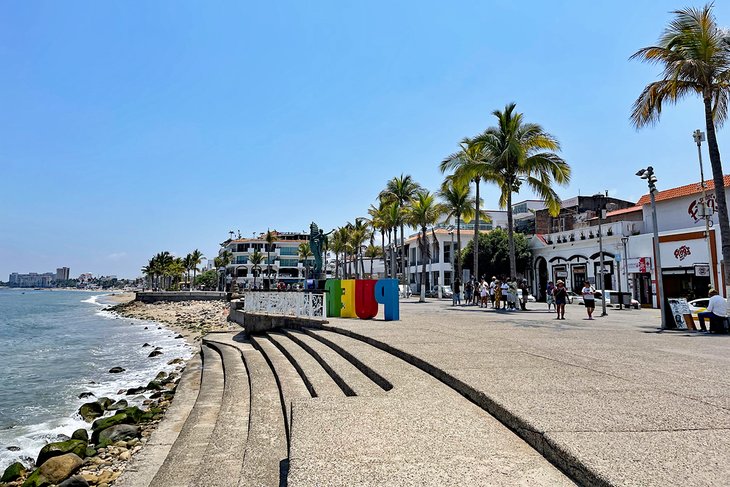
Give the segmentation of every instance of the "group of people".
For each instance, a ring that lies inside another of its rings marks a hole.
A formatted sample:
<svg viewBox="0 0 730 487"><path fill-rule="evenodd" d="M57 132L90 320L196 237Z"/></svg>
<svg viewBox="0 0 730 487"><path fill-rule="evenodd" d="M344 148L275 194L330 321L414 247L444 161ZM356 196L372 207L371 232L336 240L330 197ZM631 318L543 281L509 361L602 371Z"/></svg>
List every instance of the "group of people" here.
<svg viewBox="0 0 730 487"><path fill-rule="evenodd" d="M489 283L483 276L480 280L473 278L462 285L461 280L457 278L453 285L452 305L462 305L462 286L464 297L464 305L478 305L482 308L488 308L506 310L517 310L517 305L522 310L527 310L527 301L529 294L529 288L526 280L519 281L515 278L498 279L494 275Z"/></svg>
<svg viewBox="0 0 730 487"><path fill-rule="evenodd" d="M554 285L552 281L548 282L546 290L546 300L549 312L553 305L557 314L556 320L565 320L565 306L569 300L568 291L563 280L558 280ZM588 320L593 320L593 313L595 309L595 297L596 291L589 281L585 281L581 293L586 311Z"/></svg>

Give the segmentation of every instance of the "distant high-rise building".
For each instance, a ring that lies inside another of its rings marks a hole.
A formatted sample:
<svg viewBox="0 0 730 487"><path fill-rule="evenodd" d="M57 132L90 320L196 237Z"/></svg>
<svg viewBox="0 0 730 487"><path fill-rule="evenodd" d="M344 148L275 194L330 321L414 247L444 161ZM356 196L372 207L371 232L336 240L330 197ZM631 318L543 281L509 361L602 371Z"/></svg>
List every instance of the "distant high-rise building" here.
<svg viewBox="0 0 730 487"><path fill-rule="evenodd" d="M56 281L65 281L69 280L70 271L71 270L67 267L56 268Z"/></svg>
<svg viewBox="0 0 730 487"><path fill-rule="evenodd" d="M41 274L35 273L24 274L12 273L9 278L9 285L12 287L50 287L52 282L55 277L54 273L45 273Z"/></svg>

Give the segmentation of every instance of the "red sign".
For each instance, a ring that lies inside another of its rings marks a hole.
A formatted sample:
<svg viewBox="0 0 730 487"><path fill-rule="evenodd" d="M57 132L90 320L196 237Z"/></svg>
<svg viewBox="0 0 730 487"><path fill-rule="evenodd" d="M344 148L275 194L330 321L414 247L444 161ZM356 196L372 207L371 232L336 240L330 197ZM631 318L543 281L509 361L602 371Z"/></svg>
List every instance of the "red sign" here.
<svg viewBox="0 0 730 487"><path fill-rule="evenodd" d="M685 259L687 256L691 255L691 251L689 247L685 245L682 245L674 251L674 257L681 261Z"/></svg>

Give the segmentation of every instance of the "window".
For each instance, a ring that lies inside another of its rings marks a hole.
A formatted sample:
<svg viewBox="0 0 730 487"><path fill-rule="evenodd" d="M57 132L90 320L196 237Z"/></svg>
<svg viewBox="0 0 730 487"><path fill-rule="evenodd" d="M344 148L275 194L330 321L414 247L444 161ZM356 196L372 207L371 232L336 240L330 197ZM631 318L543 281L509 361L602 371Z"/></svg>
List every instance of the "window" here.
<svg viewBox="0 0 730 487"><path fill-rule="evenodd" d="M444 262L446 263L450 263L451 261L451 243L445 243L444 246Z"/></svg>
<svg viewBox="0 0 730 487"><path fill-rule="evenodd" d="M281 259L279 264L283 267L297 267L298 263L298 259Z"/></svg>
<svg viewBox="0 0 730 487"><path fill-rule="evenodd" d="M247 264L248 262L248 256L237 256L236 259L235 263L238 264Z"/></svg>
<svg viewBox="0 0 730 487"><path fill-rule="evenodd" d="M299 255L298 254L298 248L296 247L287 247L281 246L283 247L279 247L280 253L280 255L293 256Z"/></svg>

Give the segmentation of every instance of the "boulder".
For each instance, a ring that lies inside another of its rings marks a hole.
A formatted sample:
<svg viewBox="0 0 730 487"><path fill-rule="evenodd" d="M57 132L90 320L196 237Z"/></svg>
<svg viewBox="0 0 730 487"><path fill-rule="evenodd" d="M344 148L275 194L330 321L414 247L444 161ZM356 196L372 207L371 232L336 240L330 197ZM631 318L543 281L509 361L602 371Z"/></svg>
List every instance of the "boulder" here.
<svg viewBox="0 0 730 487"><path fill-rule="evenodd" d="M13 446L8 446L6 449L10 451L16 452L21 450L21 448L17 446L11 445Z"/></svg>
<svg viewBox="0 0 730 487"><path fill-rule="evenodd" d="M23 464L19 462L14 462L6 468L3 474L0 478L0 482L4 483L13 481L18 479L25 475L27 471Z"/></svg>
<svg viewBox="0 0 730 487"><path fill-rule="evenodd" d="M89 402L91 403L86 403L81 406L78 413L85 421L90 422L99 417L103 415L104 411L102 405L97 402Z"/></svg>
<svg viewBox="0 0 730 487"><path fill-rule="evenodd" d="M161 381L167 378L168 376L168 374L164 371L160 371L156 376L154 380L157 381Z"/></svg>
<svg viewBox="0 0 730 487"><path fill-rule="evenodd" d="M72 453L82 458L84 457L87 445L86 441L72 439L67 441L50 443L44 446L40 451L35 465L41 465L51 458L67 454Z"/></svg>
<svg viewBox="0 0 730 487"><path fill-rule="evenodd" d="M61 483L56 487L89 487L89 483L83 477L79 475L74 475Z"/></svg>
<svg viewBox="0 0 730 487"><path fill-rule="evenodd" d="M107 397L102 397L96 400L96 402L105 410L107 410L110 405L114 402L113 400Z"/></svg>
<svg viewBox="0 0 730 487"><path fill-rule="evenodd" d="M79 400L80 399L84 399L95 396L94 393L90 392L83 392L78 395Z"/></svg>
<svg viewBox="0 0 730 487"><path fill-rule="evenodd" d="M126 424L119 424L100 431L97 446L100 447L105 447L111 444L113 444L119 441L124 441L139 437L141 433L140 427L138 426Z"/></svg>
<svg viewBox="0 0 730 487"><path fill-rule="evenodd" d="M80 440L86 442L88 442L88 433L86 429L82 428L75 430L72 435L71 439L76 440Z"/></svg>
<svg viewBox="0 0 730 487"><path fill-rule="evenodd" d="M152 346L148 343L144 343L142 346L143 348L145 347L149 347Z"/></svg>
<svg viewBox="0 0 730 487"><path fill-rule="evenodd" d="M97 453L97 452L94 448L90 447L87 446L85 454L86 457L94 457Z"/></svg>
<svg viewBox="0 0 730 487"><path fill-rule="evenodd" d="M126 395L135 395L140 394L146 391L146 388L144 387L134 387L136 388L131 388L126 391Z"/></svg>
<svg viewBox="0 0 730 487"><path fill-rule="evenodd" d="M175 358L167 363L167 365L174 365L183 363L183 359L181 358Z"/></svg>
<svg viewBox="0 0 730 487"><path fill-rule="evenodd" d="M177 339L184 339L184 336L181 334L176 335L174 338Z"/></svg>
<svg viewBox="0 0 730 487"><path fill-rule="evenodd" d="M163 388L163 384L156 380L152 380L154 381L149 382L146 387L147 390L160 390Z"/></svg>
<svg viewBox="0 0 730 487"><path fill-rule="evenodd" d="M121 411L113 416L96 420L92 425L92 434L91 439L92 443L97 444L100 432L112 426L120 424L135 424L139 423L145 413L135 406L132 406Z"/></svg>
<svg viewBox="0 0 730 487"><path fill-rule="evenodd" d="M126 399L122 399L120 400L115 402L109 406L108 405L107 410L119 410L124 409L128 407L128 403Z"/></svg>
<svg viewBox="0 0 730 487"><path fill-rule="evenodd" d="M52 485L61 483L75 473L83 465L83 460L77 455L73 453L68 453L63 455L57 456L49 459L45 462L28 477L22 485L22 487L46 487Z"/></svg>
<svg viewBox="0 0 730 487"><path fill-rule="evenodd" d="M118 367L114 367L109 370L109 373L121 373L127 370L121 367L117 366Z"/></svg>
<svg viewBox="0 0 730 487"><path fill-rule="evenodd" d="M156 357L157 356L162 355L162 351L158 350L154 350L147 356L150 358Z"/></svg>

